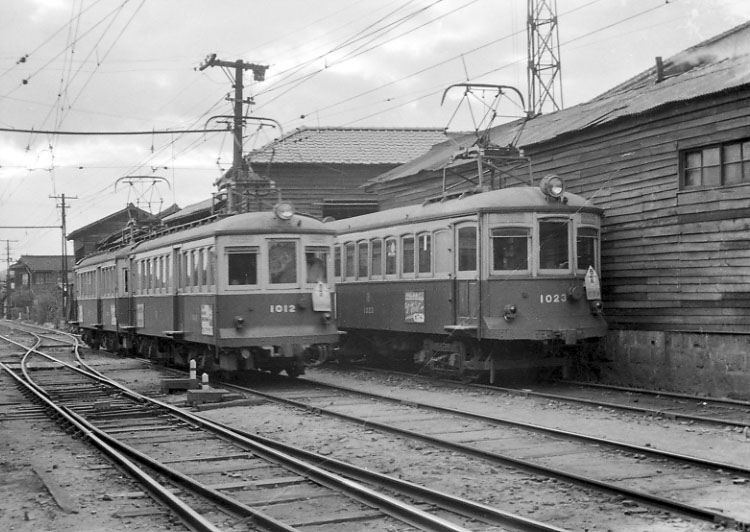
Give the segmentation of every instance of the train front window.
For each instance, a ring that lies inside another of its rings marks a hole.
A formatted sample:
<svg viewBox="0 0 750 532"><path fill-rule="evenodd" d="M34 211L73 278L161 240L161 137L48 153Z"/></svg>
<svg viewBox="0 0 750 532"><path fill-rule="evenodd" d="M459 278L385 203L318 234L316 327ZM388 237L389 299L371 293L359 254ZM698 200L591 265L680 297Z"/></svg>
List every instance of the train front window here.
<svg viewBox="0 0 750 532"><path fill-rule="evenodd" d="M306 277L306 283L313 284L320 282L327 283L327 278L328 264L330 253L329 249L325 247L307 247L305 250L305 255L307 272Z"/></svg>
<svg viewBox="0 0 750 532"><path fill-rule="evenodd" d="M257 260L258 254L257 249L239 248L232 249L228 247L227 252L227 258L228 278L230 286L257 285Z"/></svg>
<svg viewBox="0 0 750 532"><path fill-rule="evenodd" d="M492 271L514 271L527 272L529 268L528 255L530 232L528 228L497 228L491 230L492 254Z"/></svg>
<svg viewBox="0 0 750 532"><path fill-rule="evenodd" d="M475 271L477 268L477 254L476 227L463 227L458 229L458 271Z"/></svg>
<svg viewBox="0 0 750 532"><path fill-rule="evenodd" d="M539 236L540 240L539 244L540 266L540 270L569 270L570 266L569 257L569 239L568 235L569 227L568 220L542 220L539 224Z"/></svg>
<svg viewBox="0 0 750 532"><path fill-rule="evenodd" d="M576 243L577 253L577 269L585 271L590 266L596 268L596 260L598 244L598 231L593 228L578 228Z"/></svg>
<svg viewBox="0 0 750 532"><path fill-rule="evenodd" d="M297 282L297 243L293 241L269 241L269 260L268 264L271 284L288 284Z"/></svg>

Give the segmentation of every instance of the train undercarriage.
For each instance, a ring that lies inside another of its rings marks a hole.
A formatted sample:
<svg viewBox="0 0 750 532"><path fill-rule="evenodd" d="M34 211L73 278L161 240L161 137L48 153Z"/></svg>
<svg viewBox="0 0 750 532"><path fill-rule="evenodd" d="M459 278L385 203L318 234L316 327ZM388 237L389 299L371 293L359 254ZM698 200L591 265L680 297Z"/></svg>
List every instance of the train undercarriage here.
<svg viewBox="0 0 750 532"><path fill-rule="evenodd" d="M218 374L228 377L251 371L266 371L276 375L284 371L293 378L305 373L305 360L313 353L330 350L330 345L303 345L295 344L252 346L240 348L223 348L212 345L185 341L178 338L167 338L86 329L80 332L82 340L93 349L103 348L108 351L126 356L138 356L152 360L161 365L185 369L189 368L191 360L195 360L197 369L200 373Z"/></svg>
<svg viewBox="0 0 750 532"><path fill-rule="evenodd" d="M339 361L365 360L371 363L393 367L409 367L413 370L469 382L483 380L491 382L529 380L555 376L566 378L584 373L590 362L600 349L601 338L588 339L569 345L561 340L479 340L470 337L450 336L417 337L406 334L379 335L369 332L349 331L338 355Z"/></svg>

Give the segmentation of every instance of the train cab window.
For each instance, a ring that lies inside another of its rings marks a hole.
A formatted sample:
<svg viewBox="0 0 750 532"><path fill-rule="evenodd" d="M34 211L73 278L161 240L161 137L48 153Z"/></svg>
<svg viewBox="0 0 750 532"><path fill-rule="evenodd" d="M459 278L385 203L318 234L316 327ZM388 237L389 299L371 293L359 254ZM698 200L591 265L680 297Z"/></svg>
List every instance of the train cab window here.
<svg viewBox="0 0 750 532"><path fill-rule="evenodd" d="M504 271L527 272L529 269L528 252L529 248L530 232L529 228L496 228L491 230L492 256L492 271Z"/></svg>
<svg viewBox="0 0 750 532"><path fill-rule="evenodd" d="M355 278L355 245L353 242L345 243L344 250L344 276L347 278Z"/></svg>
<svg viewBox="0 0 750 532"><path fill-rule="evenodd" d="M475 226L469 226L458 228L458 271L464 272L477 270L477 231Z"/></svg>
<svg viewBox="0 0 750 532"><path fill-rule="evenodd" d="M341 279L341 275L342 271L341 266L341 258L342 260L341 251L341 246L337 244L334 248L334 275L336 279Z"/></svg>
<svg viewBox="0 0 750 532"><path fill-rule="evenodd" d="M238 286L257 285L257 280L258 252L257 248L227 248L227 265L229 286Z"/></svg>
<svg viewBox="0 0 750 532"><path fill-rule="evenodd" d="M567 271L570 269L569 246L569 227L568 220L541 220L539 224L539 248L540 270L563 270Z"/></svg>
<svg viewBox="0 0 750 532"><path fill-rule="evenodd" d="M402 237L401 241L402 247L402 274L413 274L415 271L415 240L412 235Z"/></svg>
<svg viewBox="0 0 750 532"><path fill-rule="evenodd" d="M328 271L328 265L330 253L329 249L325 247L305 247L306 271L306 282L309 284L315 284L319 282L328 283L327 275Z"/></svg>
<svg viewBox="0 0 750 532"><path fill-rule="evenodd" d="M385 260L385 271L386 275L397 275L397 240L391 237L386 239L385 242L386 255Z"/></svg>
<svg viewBox="0 0 750 532"><path fill-rule="evenodd" d="M432 273L432 243L431 234L423 234L417 235L417 273L424 274Z"/></svg>
<svg viewBox="0 0 750 532"><path fill-rule="evenodd" d="M382 258L383 260L382 247L382 239L375 239L371 241L371 252L370 271L371 277L375 278L382 276L383 271Z"/></svg>
<svg viewBox="0 0 750 532"><path fill-rule="evenodd" d="M297 243L294 241L269 241L269 271L271 284L288 284L297 282Z"/></svg>
<svg viewBox="0 0 750 532"><path fill-rule="evenodd" d="M577 268L580 271L586 271L590 265L597 269L596 259L599 239L598 236L598 230L594 228L578 227L576 242Z"/></svg>
<svg viewBox="0 0 750 532"><path fill-rule="evenodd" d="M369 251L369 243L365 241L358 243L357 258L358 263L357 272L357 277L360 279L367 279L368 275Z"/></svg>

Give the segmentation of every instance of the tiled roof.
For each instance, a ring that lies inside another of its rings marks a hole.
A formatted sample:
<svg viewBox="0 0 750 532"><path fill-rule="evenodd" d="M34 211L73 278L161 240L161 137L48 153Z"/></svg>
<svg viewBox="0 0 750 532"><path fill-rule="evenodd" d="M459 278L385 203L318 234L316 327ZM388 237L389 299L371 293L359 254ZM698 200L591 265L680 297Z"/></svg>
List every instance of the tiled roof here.
<svg viewBox="0 0 750 532"><path fill-rule="evenodd" d="M10 267L14 269L24 265L32 272L40 272L61 271L62 267L62 256L48 256L22 255L18 261ZM67 269L71 270L75 263L74 257L70 256L67 259Z"/></svg>
<svg viewBox="0 0 750 532"><path fill-rule="evenodd" d="M589 129L621 119L653 111L663 106L736 89L750 85L750 26L750 21L740 26L679 53L663 62L663 78L657 82L657 67L651 68L588 102L553 113L536 117L524 124L521 120L497 126L490 131L491 142L502 147L512 143L521 148L552 140L563 135ZM451 142L437 146L422 156L371 180L371 184L395 180L425 171L436 171L444 166L459 147L470 146L477 138L473 135L466 135Z"/></svg>
<svg viewBox="0 0 750 532"><path fill-rule="evenodd" d="M355 128L331 127L311 128L303 127L249 154L248 159L252 164L273 163L325 163L370 165L379 164L402 164L424 153L432 146L447 139L443 129L433 128L428 129L408 128Z"/></svg>

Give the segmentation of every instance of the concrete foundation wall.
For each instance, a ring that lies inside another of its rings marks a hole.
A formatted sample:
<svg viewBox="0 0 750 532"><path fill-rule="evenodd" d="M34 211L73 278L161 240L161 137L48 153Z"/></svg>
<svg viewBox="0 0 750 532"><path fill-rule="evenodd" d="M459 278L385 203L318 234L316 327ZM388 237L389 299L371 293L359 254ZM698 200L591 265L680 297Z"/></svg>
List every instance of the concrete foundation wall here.
<svg viewBox="0 0 750 532"><path fill-rule="evenodd" d="M605 347L605 358L598 367L600 381L613 384L717 397L727 397L735 399L750 400L750 335L647 331L613 330L608 334Z"/></svg>

